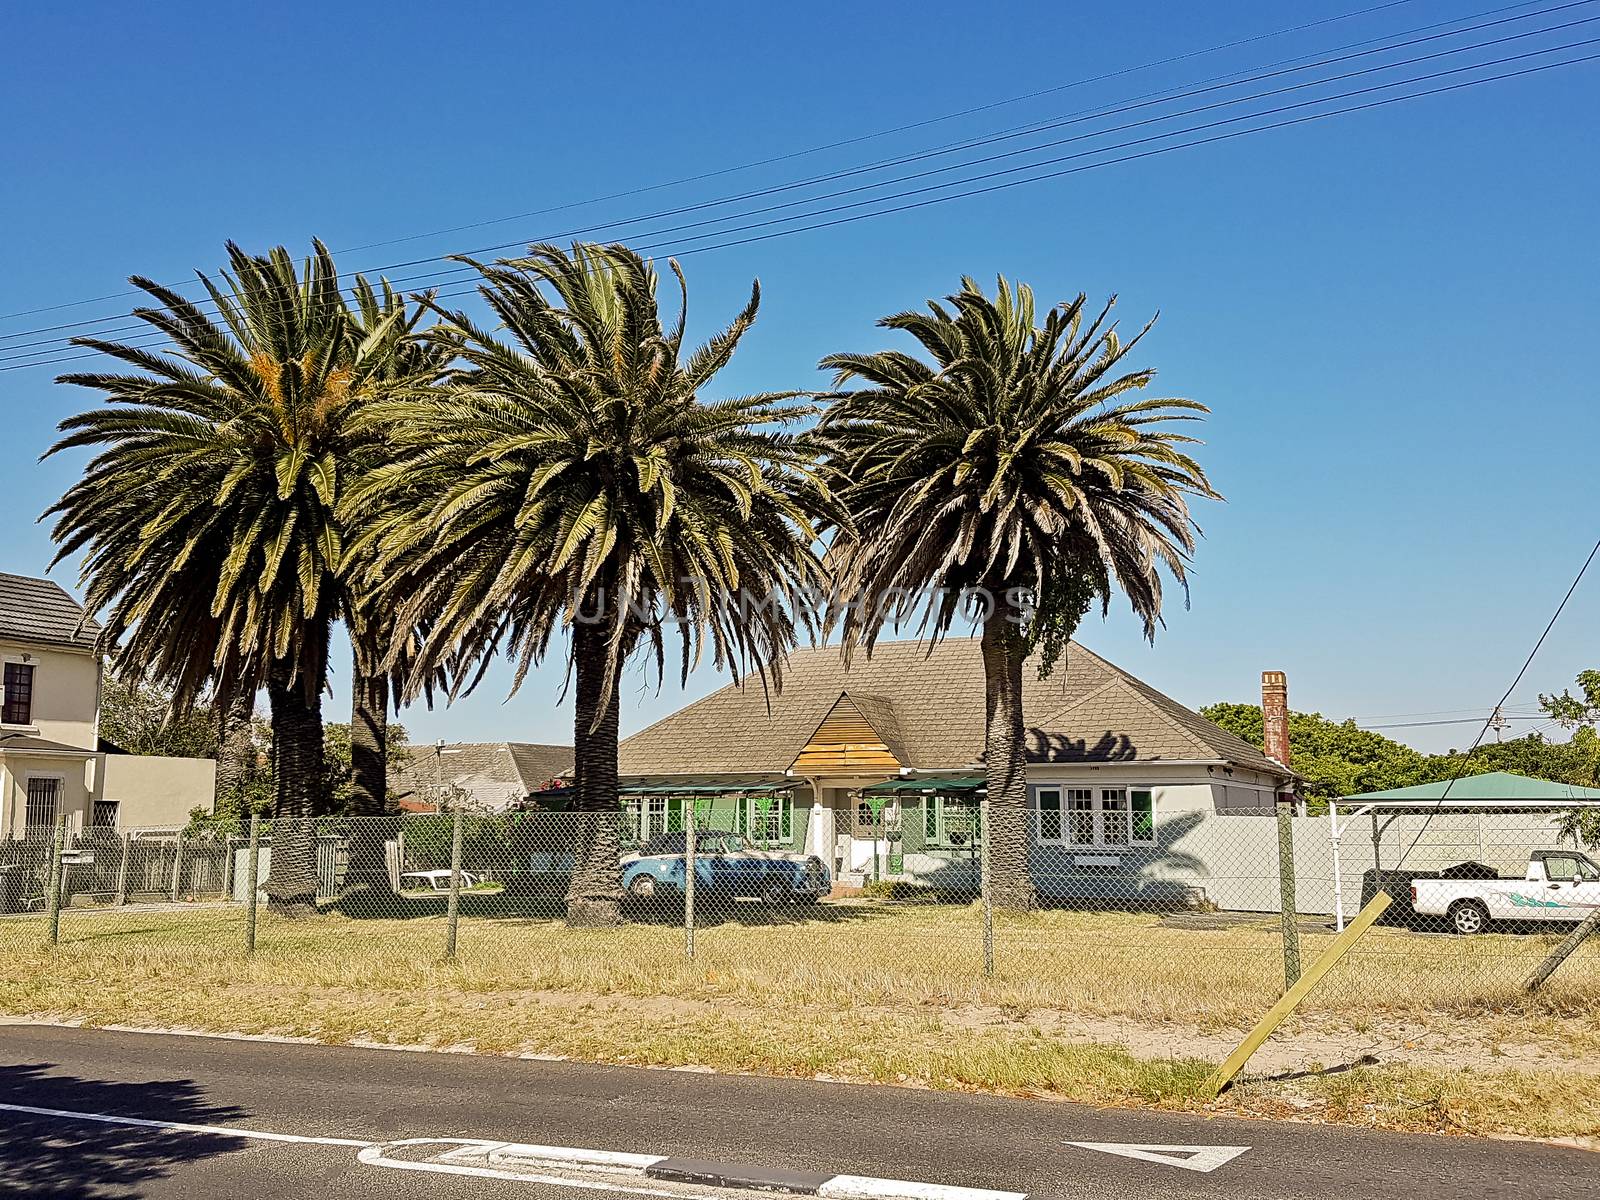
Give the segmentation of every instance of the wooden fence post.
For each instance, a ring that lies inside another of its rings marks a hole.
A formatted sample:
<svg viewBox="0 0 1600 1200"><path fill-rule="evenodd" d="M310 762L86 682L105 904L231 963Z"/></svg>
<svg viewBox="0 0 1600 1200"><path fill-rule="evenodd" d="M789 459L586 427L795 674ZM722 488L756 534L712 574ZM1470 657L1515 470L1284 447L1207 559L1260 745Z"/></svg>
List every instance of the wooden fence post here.
<svg viewBox="0 0 1600 1200"><path fill-rule="evenodd" d="M122 853L119 865L116 886L116 905L125 906L128 902L128 890L130 863L132 852L132 835L124 832L121 837Z"/></svg>
<svg viewBox="0 0 1600 1200"><path fill-rule="evenodd" d="M1342 933L1338 934L1300 979L1278 1000L1244 1040L1208 1078L1203 1085L1203 1096L1212 1100L1230 1083L1257 1049L1352 947L1391 903L1389 896L1380 890L1358 914Z"/></svg>
<svg viewBox="0 0 1600 1200"><path fill-rule="evenodd" d="M981 863L980 876L982 920L983 966L985 977L992 977L994 973L994 956L992 880L990 853L990 816L988 796L986 792L980 802L979 817L979 830Z"/></svg>
<svg viewBox="0 0 1600 1200"><path fill-rule="evenodd" d="M452 962L456 957L458 938L459 908L463 846L463 816L459 805L453 815L451 867L447 905L447 923L445 959Z"/></svg>
<svg viewBox="0 0 1600 1200"><path fill-rule="evenodd" d="M175 836L174 847L174 861L172 870L170 891L172 903L177 903L179 899L181 886L181 857L183 846L183 835L181 831Z"/></svg>
<svg viewBox="0 0 1600 1200"><path fill-rule="evenodd" d="M1600 930L1600 908L1597 908L1576 927L1529 976L1523 987L1529 993L1535 992L1585 940Z"/></svg>
<svg viewBox="0 0 1600 1200"><path fill-rule="evenodd" d="M1277 806L1281 922L1284 966L1285 990L1292 988L1301 976L1301 962L1297 923L1292 814L1292 807L1281 802Z"/></svg>
<svg viewBox="0 0 1600 1200"><path fill-rule="evenodd" d="M254 953L256 944L259 875L260 814L252 813L250 821L249 839L247 855L245 952L247 956Z"/></svg>
<svg viewBox="0 0 1600 1200"><path fill-rule="evenodd" d="M52 845L48 874L47 906L48 910L48 943L53 946L58 944L59 936L60 910L62 905L63 859L65 831L65 813L58 813L53 830Z"/></svg>
<svg viewBox="0 0 1600 1200"><path fill-rule="evenodd" d="M686 954L691 960L695 957L697 863L697 820L692 798L686 826L686 839L684 899Z"/></svg>

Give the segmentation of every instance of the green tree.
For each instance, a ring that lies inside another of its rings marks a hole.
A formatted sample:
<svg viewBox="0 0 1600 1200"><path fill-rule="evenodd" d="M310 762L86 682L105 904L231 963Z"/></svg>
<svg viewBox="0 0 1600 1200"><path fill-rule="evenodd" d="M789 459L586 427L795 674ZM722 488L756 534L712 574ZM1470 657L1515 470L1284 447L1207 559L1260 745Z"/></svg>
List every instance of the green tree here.
<svg viewBox="0 0 1600 1200"><path fill-rule="evenodd" d="M366 818L393 815L390 808L376 814L368 810L369 798L361 794L361 782L357 762L357 737L352 724L330 722L325 725L324 756L327 778L325 787L328 813L350 817ZM381 757L386 762L403 762L409 754L410 744L404 725L394 722L386 722L383 727L385 742Z"/></svg>
<svg viewBox="0 0 1600 1200"><path fill-rule="evenodd" d="M507 332L506 341L459 313L447 313L445 337L461 359L444 392L376 406L372 417L390 428L401 453L352 492L351 503L386 513L369 534L377 576L406 579L402 623L431 618L410 684L447 664L458 686L472 686L489 656L502 648L518 662L517 684L561 632L570 629L567 658L574 695L575 809L586 815L566 906L570 924L611 924L620 919L617 760L620 673L636 648L647 645L659 675L673 629L681 642L682 674L707 646L718 670L756 669L775 679L797 629L787 605L768 602L793 586L819 587L822 575L809 519L824 501L813 475L811 447L785 428L809 411L786 392L707 401L700 394L727 363L757 314L759 289L731 325L698 349L685 351L686 283L673 263L685 304L670 327L661 320L654 268L625 246L539 246L523 258L473 266L483 275L482 295Z"/></svg>
<svg viewBox="0 0 1600 1200"><path fill-rule="evenodd" d="M1590 669L1580 672L1575 679L1581 695L1574 697L1567 688L1558 695L1540 696L1540 708L1564 728L1572 731L1564 765L1565 781L1587 787L1600 786L1600 736L1595 729L1600 720L1600 671ZM1560 830L1562 835L1592 847L1600 848L1600 806L1594 808L1567 810L1562 814Z"/></svg>
<svg viewBox="0 0 1600 1200"><path fill-rule="evenodd" d="M366 570L368 564L351 557L344 574L346 591L344 617L352 649L352 698L348 770L333 771L330 776L340 781L336 807L352 816L373 817L388 815L387 786L390 760L405 749L405 734L389 735L388 716L395 689L410 666L411 632L396 628L394 604L380 597ZM368 381L369 399L402 397L436 385L454 352L448 341L415 336L426 309L423 303L410 308L385 280L379 289L358 275L353 292L352 317L362 338L375 338L388 351L377 358ZM395 453L388 426L381 422L365 422L349 453L351 473L370 471L389 461ZM372 837L352 848L351 875L373 882L387 879L380 837ZM364 544L351 537L351 546ZM360 522L358 513L347 521Z"/></svg>
<svg viewBox="0 0 1600 1200"><path fill-rule="evenodd" d="M343 599L344 537L335 514L349 457L356 443L353 421L392 348L399 315L362 335L348 310L332 258L320 241L300 269L284 247L256 257L229 243L229 267L218 280L198 276L214 311L146 278L131 280L159 304L134 313L168 342L166 351L87 338L74 340L134 367L133 373L73 372L60 381L105 393L113 405L68 418L50 455L81 446L97 450L81 479L52 508L59 559L82 550L87 609L105 611L105 638L117 673L170 685L177 708L188 708L210 682L228 697L252 695L263 682L270 698L278 829L266 893L281 912L306 912L315 902L315 873L309 820L320 808L325 777L321 700L327 684L330 631Z"/></svg>
<svg viewBox="0 0 1600 1200"><path fill-rule="evenodd" d="M187 711L174 712L170 692L155 685L125 680L108 672L102 683L99 712L99 737L127 754L208 758L217 755L217 729L209 706L198 705Z"/></svg>
<svg viewBox="0 0 1600 1200"><path fill-rule="evenodd" d="M1093 601L1122 590L1152 638L1162 615L1162 566L1182 586L1195 535L1187 500L1216 496L1200 466L1183 448L1190 439L1164 426L1207 411L1195 401L1128 397L1148 386L1154 372L1122 366L1144 332L1124 344L1108 320L1112 303L1086 322L1084 296L1054 308L1036 327L1032 292L1001 279L992 299L969 278L947 303L885 317L879 325L912 335L927 358L897 351L830 355L821 365L835 372L835 386L860 379L867 387L835 394L819 428L828 448L829 477L851 522L836 534L830 552L844 596L843 647L862 646L868 654L884 626L916 619L937 640L965 613L981 620L987 720L985 746L992 894L1002 907L1028 909L1036 902L1029 868L1022 671L1029 652L1039 649L1047 669Z"/></svg>
<svg viewBox="0 0 1600 1200"><path fill-rule="evenodd" d="M1302 791L1310 800L1322 802L1364 792L1408 786L1431 779L1426 756L1413 748L1374 731L1362 729L1352 721L1336 722L1318 713L1290 712L1289 717L1290 749L1293 769L1303 777ZM1264 744L1262 715L1258 704L1218 703L1201 708L1201 715L1260 748Z"/></svg>

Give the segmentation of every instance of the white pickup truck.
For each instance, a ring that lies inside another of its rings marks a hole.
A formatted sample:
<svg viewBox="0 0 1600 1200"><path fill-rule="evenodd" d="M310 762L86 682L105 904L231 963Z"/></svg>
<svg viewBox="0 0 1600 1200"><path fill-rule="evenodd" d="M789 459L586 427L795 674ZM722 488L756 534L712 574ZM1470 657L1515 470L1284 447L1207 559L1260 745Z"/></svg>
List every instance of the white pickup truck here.
<svg viewBox="0 0 1600 1200"><path fill-rule="evenodd" d="M1525 877L1450 877L1458 868L1442 873L1444 877L1416 877L1411 882L1412 907L1418 915L1445 916L1456 934L1473 934L1483 931L1491 921L1543 922L1580 921L1600 907L1600 867L1584 854L1570 850L1540 850L1532 852Z"/></svg>

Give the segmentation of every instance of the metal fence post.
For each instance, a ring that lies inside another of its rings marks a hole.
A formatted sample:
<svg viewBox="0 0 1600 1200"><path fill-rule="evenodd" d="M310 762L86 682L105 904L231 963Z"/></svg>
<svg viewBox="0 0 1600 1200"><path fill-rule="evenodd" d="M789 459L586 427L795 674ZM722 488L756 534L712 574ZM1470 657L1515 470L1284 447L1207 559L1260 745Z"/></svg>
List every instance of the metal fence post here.
<svg viewBox="0 0 1600 1200"><path fill-rule="evenodd" d="M986 793L980 802L980 875L984 975L991 978L994 973L994 949L992 887L989 837L991 829L988 797Z"/></svg>
<svg viewBox="0 0 1600 1200"><path fill-rule="evenodd" d="M1280 802L1277 806L1279 873L1280 883L1280 902L1285 984L1286 992L1301 978L1301 965L1296 910L1296 892L1294 862L1292 806Z"/></svg>
<svg viewBox="0 0 1600 1200"><path fill-rule="evenodd" d="M122 854L118 869L116 888L116 905L125 906L128 902L128 886L132 852L132 834L124 833L121 838L122 848Z"/></svg>
<svg viewBox="0 0 1600 1200"><path fill-rule="evenodd" d="M260 822L259 814L252 813L250 821L246 879L246 924L245 951L247 955L253 954L256 944L259 874Z"/></svg>
<svg viewBox="0 0 1600 1200"><path fill-rule="evenodd" d="M56 818L53 832L51 856L48 873L47 903L48 907L48 941L52 946L58 944L62 889L64 840L65 832L65 813L59 813Z"/></svg>
<svg viewBox="0 0 1600 1200"><path fill-rule="evenodd" d="M686 955L692 960L695 956L696 897L697 865L696 861L697 841L696 819L691 798L691 810L686 825L685 879L684 884L685 941Z"/></svg>
<svg viewBox="0 0 1600 1200"><path fill-rule="evenodd" d="M460 891L463 847L463 814L458 806L453 816L451 862L451 870L447 903L447 923L445 952L444 956L447 961L455 959L457 951Z"/></svg>

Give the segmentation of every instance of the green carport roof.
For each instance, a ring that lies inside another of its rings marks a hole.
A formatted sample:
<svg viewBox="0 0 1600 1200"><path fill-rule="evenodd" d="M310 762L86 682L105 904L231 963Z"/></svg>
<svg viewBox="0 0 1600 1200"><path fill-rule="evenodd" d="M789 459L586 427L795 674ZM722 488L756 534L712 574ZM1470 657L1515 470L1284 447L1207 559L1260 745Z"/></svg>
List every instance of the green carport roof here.
<svg viewBox="0 0 1600 1200"><path fill-rule="evenodd" d="M1442 801L1447 807L1458 802L1470 802L1477 806L1501 802L1524 806L1540 802L1581 802L1600 803L1600 789L1537 779L1508 772L1490 772L1462 777L1452 783L1446 780L1343 797L1341 804L1367 804L1375 802L1428 804Z"/></svg>
<svg viewBox="0 0 1600 1200"><path fill-rule="evenodd" d="M986 786L985 777L961 777L944 779L899 779L886 781L866 787L862 791L868 794L877 794L907 792L966 792L980 790Z"/></svg>

